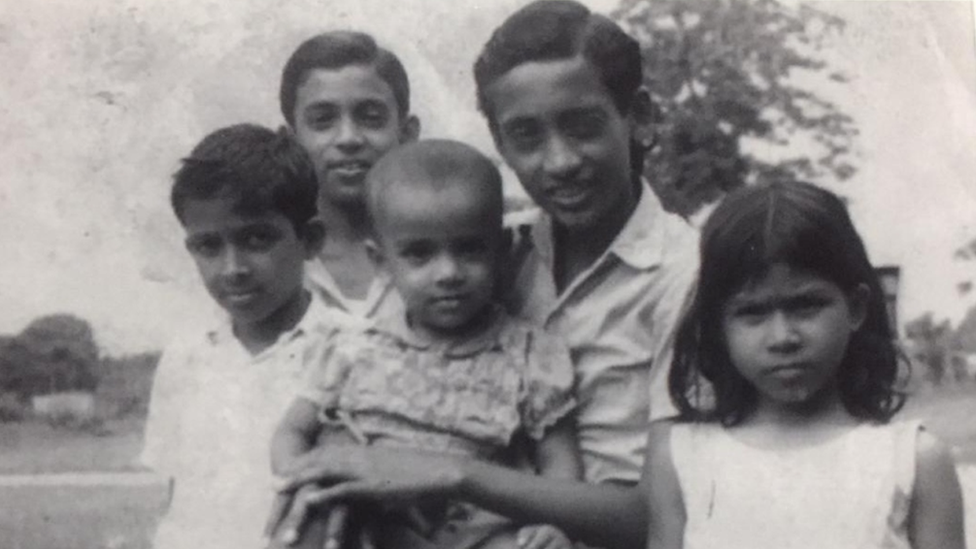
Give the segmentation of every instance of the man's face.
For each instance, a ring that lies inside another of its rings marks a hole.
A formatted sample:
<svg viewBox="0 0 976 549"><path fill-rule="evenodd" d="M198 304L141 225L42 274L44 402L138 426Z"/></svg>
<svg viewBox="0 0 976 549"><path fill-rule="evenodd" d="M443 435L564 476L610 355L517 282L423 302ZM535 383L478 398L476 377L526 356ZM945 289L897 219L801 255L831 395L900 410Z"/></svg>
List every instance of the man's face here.
<svg viewBox="0 0 976 549"><path fill-rule="evenodd" d="M516 174L527 192L558 224L575 231L595 227L626 210L626 205L634 196L630 164L631 120L618 110L595 68L581 56L570 59L526 63L515 67L488 86L486 94L495 124L495 138L501 154Z"/></svg>

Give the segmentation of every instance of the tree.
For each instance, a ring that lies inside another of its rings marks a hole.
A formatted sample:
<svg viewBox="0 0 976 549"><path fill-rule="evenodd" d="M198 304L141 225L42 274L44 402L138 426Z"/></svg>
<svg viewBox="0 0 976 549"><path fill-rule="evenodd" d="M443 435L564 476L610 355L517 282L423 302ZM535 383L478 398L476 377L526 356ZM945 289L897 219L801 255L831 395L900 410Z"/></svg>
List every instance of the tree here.
<svg viewBox="0 0 976 549"><path fill-rule="evenodd" d="M8 350L3 353L10 366L17 369L18 391L25 396L77 389L93 390L97 385L96 369L99 358L99 351L90 326L86 321L69 314L56 314L39 318L32 322L7 345Z"/></svg>
<svg viewBox="0 0 976 549"><path fill-rule="evenodd" d="M624 0L612 16L643 44L645 83L661 113L657 141L647 158L645 173L669 210L688 216L730 190L747 183L775 179L815 180L826 177L842 181L854 174L852 146L856 130L852 119L831 103L798 82L809 75L846 83L845 75L832 71L821 53L826 40L845 26L842 19L805 6L787 7L774 0ZM750 140L785 157L764 159L743 147ZM800 154L787 154L790 143L814 143Z"/></svg>
<svg viewBox="0 0 976 549"><path fill-rule="evenodd" d="M947 379L951 362L953 348L952 337L952 330L948 319L938 323L934 321L931 313L926 313L920 317L907 323L905 327L906 337L911 344L911 355L915 363L924 365L928 369L927 376L932 383L938 385Z"/></svg>

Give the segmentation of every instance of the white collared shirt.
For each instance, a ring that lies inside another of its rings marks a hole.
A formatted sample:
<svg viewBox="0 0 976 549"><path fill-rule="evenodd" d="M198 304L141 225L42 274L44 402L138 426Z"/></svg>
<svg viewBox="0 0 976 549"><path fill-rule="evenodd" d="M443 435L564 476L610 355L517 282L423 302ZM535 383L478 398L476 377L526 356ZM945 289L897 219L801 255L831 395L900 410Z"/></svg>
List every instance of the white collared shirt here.
<svg viewBox="0 0 976 549"><path fill-rule="evenodd" d="M339 311L353 318L363 319L384 316L402 308L402 301L389 276L382 272L378 272L371 282L366 295L363 299L354 299L347 296L340 289L334 278L320 259L316 258L305 262L304 266L305 274L304 286L319 297L326 307Z"/></svg>
<svg viewBox="0 0 976 549"><path fill-rule="evenodd" d="M311 360L320 355L317 347L333 322L332 313L314 296L303 318L293 329L281 334L274 344L253 356L233 334L229 320L215 329L176 340L163 353L154 380L141 463L174 480L174 490L167 515L162 520L154 541L155 549L194 547L248 549L261 547L262 532L274 493L271 488L270 441L274 429L292 399Z"/></svg>
<svg viewBox="0 0 976 549"><path fill-rule="evenodd" d="M674 409L666 389L674 332L697 274L698 233L681 218L665 211L649 186L644 184L635 210L604 254L558 294L553 275L554 258L551 219L541 213L531 232L531 245L514 283L514 311L533 320L559 335L569 345L578 381L578 428L586 478L590 482L613 480L636 482L640 478L649 420L673 414Z"/></svg>

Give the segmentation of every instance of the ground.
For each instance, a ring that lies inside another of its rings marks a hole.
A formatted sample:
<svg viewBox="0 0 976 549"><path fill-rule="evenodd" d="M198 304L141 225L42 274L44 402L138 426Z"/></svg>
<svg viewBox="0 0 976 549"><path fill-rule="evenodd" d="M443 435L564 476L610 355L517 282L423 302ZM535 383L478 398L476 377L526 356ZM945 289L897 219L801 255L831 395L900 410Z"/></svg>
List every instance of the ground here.
<svg viewBox="0 0 976 549"><path fill-rule="evenodd" d="M131 420L109 422L99 428L82 431L52 427L40 422L0 423L0 527L4 549L148 549L153 526L166 505L166 483L143 474L133 464L141 443L141 421ZM922 391L914 397L900 416L923 418L931 431L954 446L967 505L967 532L971 545L976 544L976 420L976 386ZM70 473L62 478L47 473ZM99 477L94 473L111 473Z"/></svg>

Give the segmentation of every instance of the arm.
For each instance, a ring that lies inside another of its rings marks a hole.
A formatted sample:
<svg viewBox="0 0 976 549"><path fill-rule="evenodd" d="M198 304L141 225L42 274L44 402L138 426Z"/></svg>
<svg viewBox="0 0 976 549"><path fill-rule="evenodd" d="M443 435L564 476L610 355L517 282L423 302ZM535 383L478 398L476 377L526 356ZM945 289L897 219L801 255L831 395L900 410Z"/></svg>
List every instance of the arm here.
<svg viewBox="0 0 976 549"><path fill-rule="evenodd" d="M965 549L963 508L960 484L951 455L946 445L924 431L919 433L916 462L916 475L909 519L909 532L913 549Z"/></svg>
<svg viewBox="0 0 976 549"><path fill-rule="evenodd" d="M276 474L280 474L299 456L312 449L322 425L317 419L318 407L313 401L298 396L290 405L284 417L276 428L271 440L271 455L272 469Z"/></svg>
<svg viewBox="0 0 976 549"><path fill-rule="evenodd" d="M543 438L536 444L535 451L536 466L541 475L554 478L560 478L577 480L582 478L583 468L574 423L570 417L565 417L549 430Z"/></svg>
<svg viewBox="0 0 976 549"><path fill-rule="evenodd" d="M683 501L677 476L671 456L671 423L663 421L653 423L650 430L647 452L640 486L641 492L647 494L648 539L647 549L681 549L683 541L683 532L686 519Z"/></svg>
<svg viewBox="0 0 976 549"><path fill-rule="evenodd" d="M283 491L316 480L339 483L310 495L298 503L286 521L299 523L309 507L327 501L350 499L408 499L423 496L438 496L464 500L527 523L548 523L562 528L572 537L602 547L634 548L644 543L646 521L644 496L638 488L606 484L592 485L573 480L543 477L476 460L401 448L342 446L317 447L298 459L287 473L289 481L282 486Z"/></svg>

